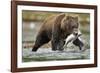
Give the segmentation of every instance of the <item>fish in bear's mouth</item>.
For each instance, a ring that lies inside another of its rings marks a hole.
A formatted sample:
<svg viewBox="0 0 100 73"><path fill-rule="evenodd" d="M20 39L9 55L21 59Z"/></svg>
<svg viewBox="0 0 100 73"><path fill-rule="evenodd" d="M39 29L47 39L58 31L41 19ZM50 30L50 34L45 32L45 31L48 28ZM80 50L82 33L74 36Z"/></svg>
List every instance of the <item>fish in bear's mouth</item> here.
<svg viewBox="0 0 100 73"><path fill-rule="evenodd" d="M71 42L76 46L78 46L81 51L82 49L82 48L84 45L83 41L80 36L83 34L79 31L78 33L74 33L68 36L67 40L66 38L66 44L65 42L66 45Z"/></svg>

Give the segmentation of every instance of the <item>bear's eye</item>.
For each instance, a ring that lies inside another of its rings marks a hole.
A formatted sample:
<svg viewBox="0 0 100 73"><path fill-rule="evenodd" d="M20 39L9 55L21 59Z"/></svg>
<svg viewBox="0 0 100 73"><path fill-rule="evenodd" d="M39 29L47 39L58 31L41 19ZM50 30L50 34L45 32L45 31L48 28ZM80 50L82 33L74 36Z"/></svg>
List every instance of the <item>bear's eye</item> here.
<svg viewBox="0 0 100 73"><path fill-rule="evenodd" d="M77 25L73 25L72 28L78 28L78 26Z"/></svg>
<svg viewBox="0 0 100 73"><path fill-rule="evenodd" d="M75 28L75 26L72 26L72 28Z"/></svg>

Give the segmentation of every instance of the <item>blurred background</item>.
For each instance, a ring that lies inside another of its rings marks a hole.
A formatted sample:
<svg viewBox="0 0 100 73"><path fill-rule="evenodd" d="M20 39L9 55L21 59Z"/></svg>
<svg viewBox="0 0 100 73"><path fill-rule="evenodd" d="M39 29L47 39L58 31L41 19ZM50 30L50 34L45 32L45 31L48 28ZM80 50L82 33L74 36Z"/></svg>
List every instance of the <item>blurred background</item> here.
<svg viewBox="0 0 100 73"><path fill-rule="evenodd" d="M47 57L43 56L43 58L42 58L38 57L37 55L38 58L35 57L37 56L35 56L30 59L29 56L26 56L28 50L25 51L25 49L27 49L32 48L36 39L37 34L40 27L43 21L47 18L52 15L56 15L62 13L60 12L49 12L39 11L35 11L23 10L22 13L22 39L23 55L23 61L30 61L39 60L40 62L41 58L44 62L44 60L48 60L46 59L42 59L45 58ZM82 34L81 39L82 37L84 44L85 42L85 46L83 46L87 49L90 49L90 14L88 13L74 13L69 12L65 13L66 15L77 16L78 16L79 20L80 26L79 28ZM64 48L70 51L71 50L78 50L79 48L74 45L71 44L73 43L69 43L67 47L65 44ZM86 59L88 58L89 60L89 51L85 53L84 52L85 56L83 54L82 56L78 58L76 56L76 59ZM51 46L50 42L46 44L41 47L42 48L50 48ZM75 59L74 57L73 59Z"/></svg>

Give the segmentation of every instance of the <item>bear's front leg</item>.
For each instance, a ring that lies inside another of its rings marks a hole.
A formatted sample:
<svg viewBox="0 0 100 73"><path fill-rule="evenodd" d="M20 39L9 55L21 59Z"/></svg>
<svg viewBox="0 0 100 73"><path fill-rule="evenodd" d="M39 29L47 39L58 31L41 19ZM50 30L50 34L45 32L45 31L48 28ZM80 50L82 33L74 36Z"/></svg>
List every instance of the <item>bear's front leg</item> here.
<svg viewBox="0 0 100 73"><path fill-rule="evenodd" d="M57 48L59 51L63 51L64 50L63 45L64 47L65 41L64 40L60 40L58 44L57 43Z"/></svg>
<svg viewBox="0 0 100 73"><path fill-rule="evenodd" d="M57 50L62 51L64 50L63 45L64 47L65 41L63 40L55 40L55 39L51 41L52 46L52 50L55 51Z"/></svg>
<svg viewBox="0 0 100 73"><path fill-rule="evenodd" d="M59 41L59 31L58 30L60 29L56 28L53 28L52 31L52 36L51 40L52 50L55 51L57 50L57 48Z"/></svg>
<svg viewBox="0 0 100 73"><path fill-rule="evenodd" d="M54 39L51 40L52 50L55 51L57 50L57 47L58 41L57 41Z"/></svg>

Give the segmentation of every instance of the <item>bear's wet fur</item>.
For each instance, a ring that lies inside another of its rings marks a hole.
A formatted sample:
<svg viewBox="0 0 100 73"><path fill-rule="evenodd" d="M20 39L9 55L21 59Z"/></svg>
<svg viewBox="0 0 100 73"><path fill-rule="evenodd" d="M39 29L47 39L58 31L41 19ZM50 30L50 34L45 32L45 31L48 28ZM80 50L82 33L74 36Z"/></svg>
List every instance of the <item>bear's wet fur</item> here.
<svg viewBox="0 0 100 73"><path fill-rule="evenodd" d="M47 18L46 17L46 21L45 19L41 26L39 32L38 30L38 35L37 35L35 43L33 47L32 51L36 52L38 49L38 48L47 43L50 41L51 41L52 49L53 51L60 50L60 51L64 50L63 47L65 43L65 38L66 40L67 36L73 33L77 33L78 31L77 32L79 24L78 19L78 17L68 16L67 17L65 13L59 13L61 14L51 16Z"/></svg>

